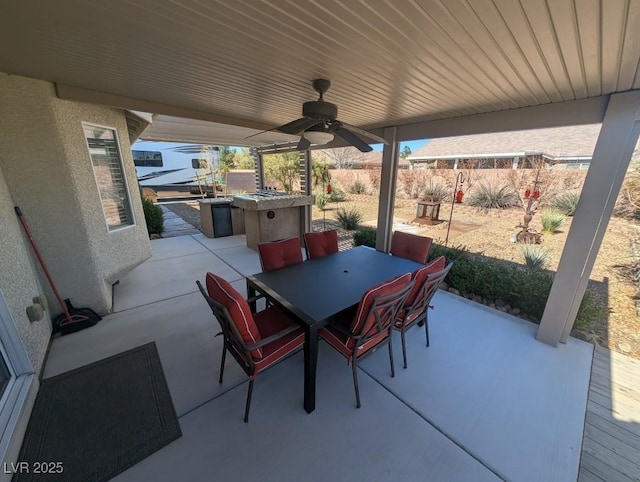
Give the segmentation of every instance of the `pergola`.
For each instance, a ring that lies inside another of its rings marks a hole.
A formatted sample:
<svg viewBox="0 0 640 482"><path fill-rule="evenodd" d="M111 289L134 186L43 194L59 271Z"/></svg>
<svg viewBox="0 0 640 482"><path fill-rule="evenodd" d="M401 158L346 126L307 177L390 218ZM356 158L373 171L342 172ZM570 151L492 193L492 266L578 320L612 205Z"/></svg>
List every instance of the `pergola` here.
<svg viewBox="0 0 640 482"><path fill-rule="evenodd" d="M640 17L640 4L627 0L596 1L484 0L369 2L210 1L180 0L169 3L140 0L100 2L70 1L4 2L0 19L0 71L55 83L58 98L154 113L155 139L260 146L291 142L292 138L272 130L246 140L246 136L270 129L299 117L302 103L316 98L310 84L313 78L329 78L333 84L325 99L338 105L340 119L384 137L390 144L384 147L378 225L378 249L389 249L399 142L427 138L569 125L603 123L583 190L537 336L551 346L567 339L640 131L640 49L635 28Z"/></svg>

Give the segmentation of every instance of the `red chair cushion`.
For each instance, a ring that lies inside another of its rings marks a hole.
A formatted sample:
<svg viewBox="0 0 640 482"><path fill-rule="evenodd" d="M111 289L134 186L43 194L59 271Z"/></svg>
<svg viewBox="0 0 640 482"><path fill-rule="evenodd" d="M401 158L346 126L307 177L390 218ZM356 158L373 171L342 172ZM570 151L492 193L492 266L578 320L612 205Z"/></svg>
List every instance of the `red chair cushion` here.
<svg viewBox="0 0 640 482"><path fill-rule="evenodd" d="M410 292L405 303L405 307L411 307L415 301L418 294L422 288L425 281L430 274L435 273L444 269L446 265L446 260L444 256L436 258L424 266L419 268L412 273L412 279L415 283Z"/></svg>
<svg viewBox="0 0 640 482"><path fill-rule="evenodd" d="M370 308L376 297L386 295L402 289L405 285L411 281L411 274L407 273L390 279L374 286L364 293L358 305L355 315L350 323L348 319L335 320L333 323L340 323L342 326L355 335L359 335L368 331L375 322L375 315L368 316ZM319 333L324 339L351 361L353 350L356 344L356 340L348 336L329 326L320 329ZM362 345L358 346L356 356L358 357L366 352L388 336L388 331L380 333ZM346 313L352 312L347 309Z"/></svg>
<svg viewBox="0 0 640 482"><path fill-rule="evenodd" d="M256 369L255 374L269 367L299 348L304 344L304 333L302 329L298 327L298 329L266 345L262 349L262 358L255 363ZM254 315L255 322L260 332L261 337L264 339L280 331L289 327L293 322L289 316L278 307L270 307Z"/></svg>
<svg viewBox="0 0 640 482"><path fill-rule="evenodd" d="M369 311L376 297L386 295L400 290L411 281L411 273L406 273L380 283L374 286L364 293L361 299L355 316L348 330L357 335L366 332L375 322L375 318ZM356 343L352 340L351 347Z"/></svg>
<svg viewBox="0 0 640 482"><path fill-rule="evenodd" d="M207 291L210 297L225 307L229 313L234 324L244 343L248 345L261 341L261 334L256 325L253 315L247 302L241 294L236 290L224 279L212 273L207 273L206 278ZM260 360L263 356L263 350L260 348L250 351L254 360Z"/></svg>
<svg viewBox="0 0 640 482"><path fill-rule="evenodd" d="M334 329L330 326L321 328L319 334L324 339L346 357L351 362L353 348L355 341L344 334ZM371 348L375 346L387 336L387 332L383 332L373 338L359 347L355 357L358 357L366 352ZM348 320L346 320L348 325Z"/></svg>
<svg viewBox="0 0 640 482"><path fill-rule="evenodd" d="M446 260L444 256L437 257L423 267L419 268L412 273L412 280L414 280L414 285L410 291L404 306L399 312L396 319L395 327L400 328L411 323L424 313L424 309L415 311L409 315L408 319L404 320L404 318L413 305L417 301L417 297L421 291L429 275L436 273L442 270L446 267Z"/></svg>
<svg viewBox="0 0 640 482"><path fill-rule="evenodd" d="M299 238L298 237L272 242L258 243L258 249L263 271L270 271L288 266L294 264L302 263L303 262Z"/></svg>
<svg viewBox="0 0 640 482"><path fill-rule="evenodd" d="M328 231L304 233L307 250L308 258L311 259L322 257L331 254L338 253L338 238L336 230L332 230Z"/></svg>
<svg viewBox="0 0 640 482"><path fill-rule="evenodd" d="M432 238L412 234L399 231L395 231L393 235L391 247L390 251L392 255L412 260L424 264L426 261L429 250L432 242Z"/></svg>

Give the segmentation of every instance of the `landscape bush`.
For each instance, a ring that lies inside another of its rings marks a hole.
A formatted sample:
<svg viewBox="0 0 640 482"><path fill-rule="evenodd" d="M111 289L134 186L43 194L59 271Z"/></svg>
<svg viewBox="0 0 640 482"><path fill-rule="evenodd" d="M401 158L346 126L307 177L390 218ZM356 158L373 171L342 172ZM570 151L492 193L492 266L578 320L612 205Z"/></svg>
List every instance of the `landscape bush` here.
<svg viewBox="0 0 640 482"><path fill-rule="evenodd" d="M428 185L423 189L422 194L422 200L431 198L434 202L441 201L445 201L448 197L450 193L448 187L444 184L433 179L431 179Z"/></svg>
<svg viewBox="0 0 640 482"><path fill-rule="evenodd" d="M558 211L551 210L547 210L542 212L540 217L543 231L544 233L551 234L555 233L565 220L565 215Z"/></svg>
<svg viewBox="0 0 640 482"><path fill-rule="evenodd" d="M347 209L343 208L339 208L336 213L337 220L340 225L343 229L350 230L354 230L358 228L358 226L362 220L363 215L357 208L353 207Z"/></svg>
<svg viewBox="0 0 640 482"><path fill-rule="evenodd" d="M324 210L327 204L330 200L330 195L323 191L317 191L315 194L315 203L319 210Z"/></svg>
<svg viewBox="0 0 640 482"><path fill-rule="evenodd" d="M329 202L340 202L345 200L345 196L344 191L336 187L332 187L332 191L329 195Z"/></svg>
<svg viewBox="0 0 640 482"><path fill-rule="evenodd" d="M540 270L545 269L549 262L549 254L548 252L532 246L533 245L522 245L522 253L525 260L525 264L529 269L536 270Z"/></svg>
<svg viewBox="0 0 640 482"><path fill-rule="evenodd" d="M164 230L164 221L163 212L161 208L150 200L142 197L142 204L146 223L149 236L155 235L160 236Z"/></svg>
<svg viewBox="0 0 640 482"><path fill-rule="evenodd" d="M513 308L518 308L523 313L538 320L542 317L554 277L548 272L541 270L531 270L524 267L470 253L463 247L446 247L432 243L429 254L429 260L444 255L448 262L455 262L446 279L448 285L462 292L480 296L489 300L502 300ZM576 318L575 327L585 328L606 316L607 309L588 292L586 292Z"/></svg>
<svg viewBox="0 0 640 482"><path fill-rule="evenodd" d="M565 192L555 196L551 204L553 208L560 212L566 216L574 216L580 196L579 192L572 191L570 192Z"/></svg>
<svg viewBox="0 0 640 482"><path fill-rule="evenodd" d="M350 194L366 194L367 192L367 187L365 183L359 179L355 179L352 183L348 185L347 190Z"/></svg>
<svg viewBox="0 0 640 482"><path fill-rule="evenodd" d="M353 235L354 246L358 246L362 245L370 247L375 248L376 240L377 229L373 227L365 226L356 231Z"/></svg>
<svg viewBox="0 0 640 482"><path fill-rule="evenodd" d="M507 185L500 186L496 184L485 182L480 182L470 193L467 201L469 205L484 209L503 209L517 206L521 204L519 197L513 189Z"/></svg>

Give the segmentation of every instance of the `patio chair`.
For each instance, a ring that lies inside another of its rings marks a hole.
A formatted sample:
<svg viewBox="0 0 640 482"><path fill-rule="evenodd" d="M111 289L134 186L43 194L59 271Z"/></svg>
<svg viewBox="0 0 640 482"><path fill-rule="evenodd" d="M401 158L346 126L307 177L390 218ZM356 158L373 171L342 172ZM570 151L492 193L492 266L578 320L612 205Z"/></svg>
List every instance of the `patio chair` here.
<svg viewBox="0 0 640 482"><path fill-rule="evenodd" d="M393 328L401 333L404 368L407 368L405 333L416 324L420 325L424 324L426 336L426 346L429 347L428 309L434 307L429 304L434 295L451 268L453 263L446 264L445 256L440 256L425 266L417 269L412 275L412 279L414 284L408 296L402 309L398 313Z"/></svg>
<svg viewBox="0 0 640 482"><path fill-rule="evenodd" d="M426 261L430 247L432 243L432 238L424 236L420 236L400 231L394 231L392 239L390 253L395 256L413 260L413 261L424 264Z"/></svg>
<svg viewBox="0 0 640 482"><path fill-rule="evenodd" d="M374 286L364 293L358 305L353 319L349 316L353 311L347 310L319 331L320 336L331 346L344 356L352 366L352 371L356 398L357 408L361 408L357 374L357 362L384 344L388 345L391 376L395 376L391 338L391 332L393 324L399 310L403 305L413 285L412 276L408 273L393 278Z"/></svg>
<svg viewBox="0 0 640 482"><path fill-rule="evenodd" d="M300 241L298 237L286 239L277 241L260 243L257 245L262 269L264 272L271 271L295 264L303 263Z"/></svg>
<svg viewBox="0 0 640 482"><path fill-rule="evenodd" d="M247 300L224 279L212 273L206 273L206 291L198 280L196 282L202 294L210 306L222 329L216 336L222 334L224 338L219 380L222 384L227 350L250 378L245 410L244 423L248 422L254 379L258 374L302 348L304 341L304 332L289 315L276 306L272 306L255 314L251 313Z"/></svg>
<svg viewBox="0 0 640 482"><path fill-rule="evenodd" d="M307 259L313 259L336 253L338 252L338 236L336 230L327 230L329 231L315 232L309 232L304 234L305 246L306 247Z"/></svg>

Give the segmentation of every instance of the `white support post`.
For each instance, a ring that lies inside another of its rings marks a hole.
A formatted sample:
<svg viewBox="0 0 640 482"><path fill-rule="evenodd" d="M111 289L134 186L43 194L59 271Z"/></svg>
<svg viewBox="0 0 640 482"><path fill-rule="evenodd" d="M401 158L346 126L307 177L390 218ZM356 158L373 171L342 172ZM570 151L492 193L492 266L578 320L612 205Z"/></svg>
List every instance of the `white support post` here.
<svg viewBox="0 0 640 482"><path fill-rule="evenodd" d="M305 151L300 153L304 164L304 176L305 181L303 194L308 195L312 194L313 181L312 176L312 154L310 150ZM304 232L311 232L312 214L312 206L307 204L304 208L304 217L303 222Z"/></svg>
<svg viewBox="0 0 640 482"><path fill-rule="evenodd" d="M603 238L640 132L640 90L611 95L591 163L554 280L537 335L538 340L553 346L566 341L571 329L581 302L599 249Z"/></svg>
<svg viewBox="0 0 640 482"><path fill-rule="evenodd" d="M396 140L396 127L386 127L383 132L383 136L390 144L384 146L383 151L378 218L376 242L376 249L379 251L388 252L391 244L391 234L392 230L395 195L399 157L399 144Z"/></svg>

